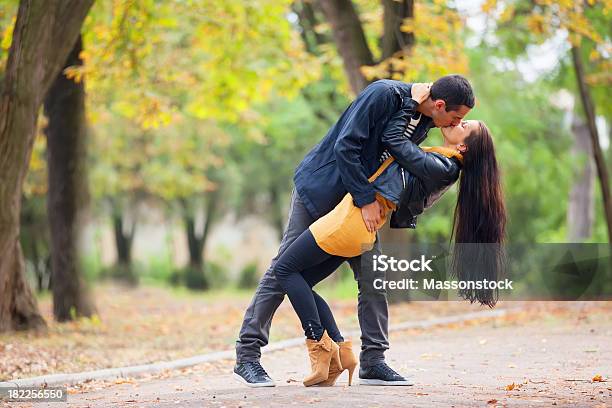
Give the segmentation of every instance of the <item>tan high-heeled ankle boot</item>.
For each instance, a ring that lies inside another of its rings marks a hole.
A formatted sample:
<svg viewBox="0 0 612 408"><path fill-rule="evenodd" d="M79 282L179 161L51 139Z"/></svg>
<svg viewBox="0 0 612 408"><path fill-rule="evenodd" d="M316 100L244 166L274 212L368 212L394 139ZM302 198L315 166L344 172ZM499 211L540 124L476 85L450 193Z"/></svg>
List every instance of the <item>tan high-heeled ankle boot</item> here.
<svg viewBox="0 0 612 408"><path fill-rule="evenodd" d="M330 364L333 356L339 360L339 347L328 335L326 331L324 331L322 338L318 341L307 339L306 344L308 351L311 365L312 373L303 380L303 384L308 387L324 381L328 379Z"/></svg>
<svg viewBox="0 0 612 408"><path fill-rule="evenodd" d="M316 385L318 386L333 386L338 378L345 369L348 370L349 374L348 384L351 385L353 373L357 365L357 359L352 350L352 341L346 339L346 341L337 343L339 347L340 364L335 364L332 358L330 366L330 370L328 375L328 379Z"/></svg>

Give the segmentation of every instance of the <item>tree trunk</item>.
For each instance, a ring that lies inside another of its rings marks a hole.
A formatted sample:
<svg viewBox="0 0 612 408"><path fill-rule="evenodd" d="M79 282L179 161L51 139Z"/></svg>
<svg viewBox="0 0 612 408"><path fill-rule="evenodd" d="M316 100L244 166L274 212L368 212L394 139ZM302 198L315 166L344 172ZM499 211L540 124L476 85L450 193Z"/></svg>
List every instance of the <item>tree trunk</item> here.
<svg viewBox="0 0 612 408"><path fill-rule="evenodd" d="M30 242L30 246L31 260L35 274L36 284L36 289L39 293L44 290L43 285L44 276L41 270L40 265L40 257L38 251L38 246L36 240L32 239ZM23 248L27 248L26 244Z"/></svg>
<svg viewBox="0 0 612 408"><path fill-rule="evenodd" d="M584 77L584 70L581 57L581 51L578 46L573 46L571 50L573 64L583 109L585 114L587 124L592 145L592 151L599 179L608 234L608 241L612 250L612 203L610 195L610 181L606 165L599 140L598 132L595 121L596 119L595 107Z"/></svg>
<svg viewBox="0 0 612 408"><path fill-rule="evenodd" d="M190 215L185 218L185 222L187 237L190 260L190 265L192 266L201 267L203 264L203 246L204 242L202 234L197 234L196 227L195 218Z"/></svg>
<svg viewBox="0 0 612 408"><path fill-rule="evenodd" d="M50 262L50 257L40 250L41 244L39 238L29 238L29 257L32 264L36 282L36 291L40 293L51 289L52 284Z"/></svg>
<svg viewBox="0 0 612 408"><path fill-rule="evenodd" d="M187 237L189 254L189 263L184 271L184 280L187 288L199 290L205 290L209 288L209 283L204 269L203 246L204 240L201 232L199 235L196 229L196 220L192 213L186 209L186 214L184 218Z"/></svg>
<svg viewBox="0 0 612 408"><path fill-rule="evenodd" d="M325 43L329 43L331 41L324 34L317 32L316 27L319 23L313 5L310 0L295 1L292 7L294 11L298 16L301 36L307 51L312 54L317 55L320 53L319 46Z"/></svg>
<svg viewBox="0 0 612 408"><path fill-rule="evenodd" d="M201 251L203 251L205 247L208 238L212 229L212 227L217 220L217 213L221 196L221 187L218 186L215 190L208 192L208 199L205 208L205 215L203 231L201 239Z"/></svg>
<svg viewBox="0 0 612 408"><path fill-rule="evenodd" d="M574 144L572 148L572 155L578 162L585 161L578 169L577 167L572 189L570 193L567 216L568 232L568 242L581 242L587 239L591 236L594 219L594 171L592 157L592 144L589 135L589 129L582 119L575 114L573 118L572 130L574 137Z"/></svg>
<svg viewBox="0 0 612 408"><path fill-rule="evenodd" d="M401 26L405 18L414 18L414 0L382 0L384 10L383 19L383 35L381 39L382 59L387 59L400 51L407 53L411 50L414 45L415 40L413 32L408 33L401 30Z"/></svg>
<svg viewBox="0 0 612 408"><path fill-rule="evenodd" d="M374 62L370 49L367 44L363 28L356 10L351 0L320 0L320 5L327 20L330 24L332 29L333 37L340 55L343 61L344 68L353 91L356 95L367 86L369 82L362 73L360 67L367 65L372 65Z"/></svg>
<svg viewBox="0 0 612 408"><path fill-rule="evenodd" d="M89 300L83 279L79 254L79 248L81 232L87 199L87 183L85 163L86 157L86 139L85 94L83 82L75 83L60 72L47 94L44 104L45 112L49 121L45 132L47 136L48 192L47 204L51 241L51 257L53 280L53 295L54 315L57 321L67 321L76 316L91 316L95 310ZM83 65L79 55L82 50L82 40L79 36L64 66Z"/></svg>
<svg viewBox="0 0 612 408"><path fill-rule="evenodd" d="M271 207L273 222L275 228L280 242L282 239L284 231L284 222L285 218L284 213L282 207L281 195L279 191L279 187L275 182L271 182L269 189L271 203Z"/></svg>
<svg viewBox="0 0 612 408"><path fill-rule="evenodd" d="M124 216L121 214L115 214L113 217L114 232L117 251L117 263L125 265L130 265L132 261L131 253L134 233L135 233L135 225L133 222L128 230Z"/></svg>
<svg viewBox="0 0 612 408"><path fill-rule="evenodd" d="M343 60L344 67L352 89L356 95L370 83L362 74L360 68L367 65L371 65L375 63L365 37L361 22L354 6L351 0L320 0L320 5L327 20L331 26L334 39L339 53ZM382 60L389 58L400 52L406 56L413 48L415 41L414 34L401 31L401 26L404 19L414 17L414 0L381 0L384 9L383 18L383 34L380 41L382 52ZM392 66L387 77L392 77L395 72ZM307 14L302 17L307 21Z"/></svg>
<svg viewBox="0 0 612 408"><path fill-rule="evenodd" d="M20 240L26 263L26 271L29 260L33 271L36 284L35 290L40 293L51 289L48 226L46 211L43 215L39 210L38 201L43 199L38 197L24 197L22 201L20 225Z"/></svg>
<svg viewBox="0 0 612 408"><path fill-rule="evenodd" d="M331 43L332 39L327 36L316 31L316 27L320 22L314 7L310 0L295 1L293 8L297 15L302 37L307 51L314 55L319 55L321 46L325 44ZM313 112L317 118L326 123L333 124L340 113L330 109L321 102L320 95L312 95L308 87L302 89L302 94L309 103ZM336 87L330 87L325 94L331 106L335 106L337 96Z"/></svg>
<svg viewBox="0 0 612 408"><path fill-rule="evenodd" d="M123 214L115 210L113 216L113 225L117 255L117 259L116 264L112 273L112 277L120 281L133 285L138 284L138 277L132 265L132 245L136 226L136 222L132 220L130 226L126 225L126 221Z"/></svg>
<svg viewBox="0 0 612 408"><path fill-rule="evenodd" d="M0 104L0 172L4 180L0 184L0 332L15 329L42 328L45 323L39 312L33 293L25 277L23 253L19 242L20 230L19 224L23 183L29 164L35 134L38 111L51 84L59 72L78 36L84 19L94 0L50 0L44 1L22 0L19 6L4 76Z"/></svg>
<svg viewBox="0 0 612 408"><path fill-rule="evenodd" d="M204 222L201 233L198 233L196 226L196 220L193 214L193 209L185 199L183 203L184 218L190 259L187 268L185 276L186 286L192 289L199 289L204 290L209 288L210 284L206 271L204 256L204 249L213 224L216 220L216 214L220 196L218 189L208 193L208 198L204 207Z"/></svg>

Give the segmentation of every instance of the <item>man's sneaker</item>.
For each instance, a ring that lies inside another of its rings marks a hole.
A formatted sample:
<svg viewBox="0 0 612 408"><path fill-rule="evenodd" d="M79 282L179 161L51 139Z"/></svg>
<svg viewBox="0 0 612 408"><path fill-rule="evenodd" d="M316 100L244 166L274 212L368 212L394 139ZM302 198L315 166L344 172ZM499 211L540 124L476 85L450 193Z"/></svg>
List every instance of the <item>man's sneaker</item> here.
<svg viewBox="0 0 612 408"><path fill-rule="evenodd" d="M415 384L412 381L408 380L389 367L386 363L382 362L373 366L365 368L360 367L359 376L359 385L373 385L396 386L410 386Z"/></svg>
<svg viewBox="0 0 612 408"><path fill-rule="evenodd" d="M272 380L258 361L250 362L236 363L233 375L235 379L250 387L274 387L275 385L274 381Z"/></svg>

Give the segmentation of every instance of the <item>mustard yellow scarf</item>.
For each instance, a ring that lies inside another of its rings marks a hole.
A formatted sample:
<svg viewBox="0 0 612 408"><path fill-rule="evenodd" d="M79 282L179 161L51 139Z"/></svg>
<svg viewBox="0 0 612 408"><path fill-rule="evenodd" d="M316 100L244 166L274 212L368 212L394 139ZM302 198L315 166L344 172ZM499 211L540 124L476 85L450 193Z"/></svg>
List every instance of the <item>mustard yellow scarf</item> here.
<svg viewBox="0 0 612 408"><path fill-rule="evenodd" d="M436 146L432 147L422 147L422 150L428 152L434 152L439 153L447 157L454 157L458 159L462 164L463 162L463 157L461 153L454 149L447 147L439 146Z"/></svg>

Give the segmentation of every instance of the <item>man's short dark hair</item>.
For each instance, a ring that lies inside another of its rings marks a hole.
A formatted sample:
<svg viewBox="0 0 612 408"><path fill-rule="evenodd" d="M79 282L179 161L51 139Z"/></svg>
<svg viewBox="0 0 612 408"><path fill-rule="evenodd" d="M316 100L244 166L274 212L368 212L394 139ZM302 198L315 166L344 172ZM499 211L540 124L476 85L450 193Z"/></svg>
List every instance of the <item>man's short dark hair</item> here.
<svg viewBox="0 0 612 408"><path fill-rule="evenodd" d="M472 87L468 80L463 76L456 74L452 74L440 78L432 84L430 94L432 99L435 100L440 99L445 101L446 105L446 111L456 111L463 105L471 109L475 104L475 99Z"/></svg>

